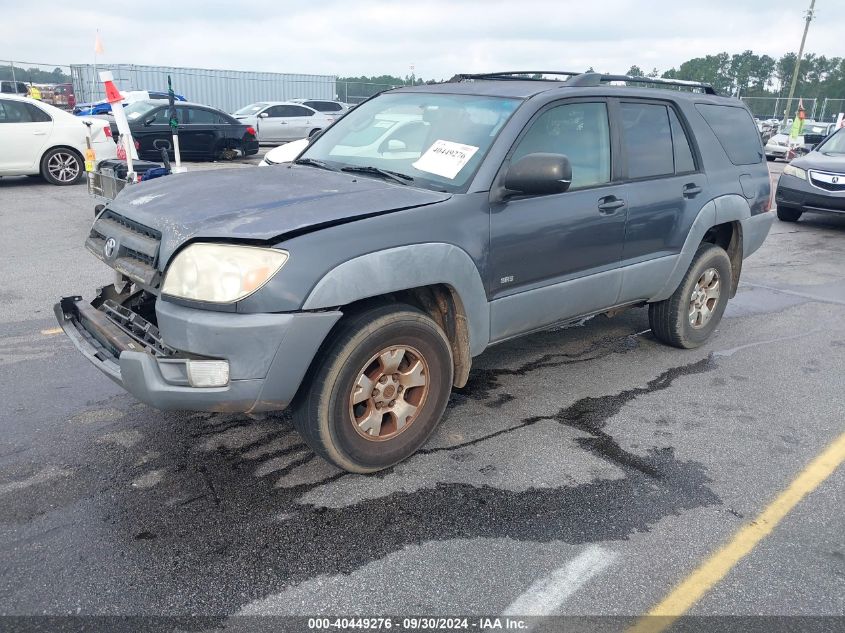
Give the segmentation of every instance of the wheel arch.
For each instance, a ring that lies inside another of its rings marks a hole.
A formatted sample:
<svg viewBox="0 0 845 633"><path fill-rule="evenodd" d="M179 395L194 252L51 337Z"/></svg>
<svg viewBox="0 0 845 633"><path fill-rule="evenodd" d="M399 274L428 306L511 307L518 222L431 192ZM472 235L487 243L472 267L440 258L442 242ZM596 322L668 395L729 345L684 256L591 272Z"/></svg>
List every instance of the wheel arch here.
<svg viewBox="0 0 845 633"><path fill-rule="evenodd" d="M661 301L671 296L681 282L694 257L699 246L706 242L722 246L728 253L732 266L732 284L731 297L735 294L741 271L742 261L747 252L744 243L743 223L751 217L751 210L747 200L742 196L735 194L729 194L712 199L703 206L694 220L674 267L660 291L650 298L649 302Z"/></svg>
<svg viewBox="0 0 845 633"><path fill-rule="evenodd" d="M344 262L324 275L311 291L303 304L303 309L311 310L341 307L345 311L355 310L359 306L379 301L396 301L414 305L431 316L445 331L452 347L455 366L455 386L463 386L468 376L472 357L481 353L487 347L490 332L489 307L480 274L474 262L466 252L454 245L443 243L425 243L392 248L363 255Z"/></svg>
<svg viewBox="0 0 845 633"><path fill-rule="evenodd" d="M52 151L58 149L63 149L68 150L75 154L79 159L84 172L84 155L79 149L68 144L58 143L59 144L51 145L43 150L38 160L39 171L43 176L43 161L47 154Z"/></svg>

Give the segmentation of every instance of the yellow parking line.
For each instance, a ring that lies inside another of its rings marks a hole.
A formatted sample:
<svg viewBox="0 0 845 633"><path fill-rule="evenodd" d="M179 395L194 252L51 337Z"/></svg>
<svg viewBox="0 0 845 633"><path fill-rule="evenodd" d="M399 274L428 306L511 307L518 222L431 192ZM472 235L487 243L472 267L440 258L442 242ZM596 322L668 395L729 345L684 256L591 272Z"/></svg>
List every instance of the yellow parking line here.
<svg viewBox="0 0 845 633"><path fill-rule="evenodd" d="M667 629L696 603L766 536L771 533L778 524L806 495L814 490L832 474L845 460L845 432L808 464L805 468L782 493L763 510L755 520L741 528L729 542L702 564L646 615L629 628L627 633L659 633Z"/></svg>
<svg viewBox="0 0 845 633"><path fill-rule="evenodd" d="M60 327L55 327L57 328L53 328L42 330L41 329L41 333L42 335L46 335L48 336L58 334L62 332L62 328Z"/></svg>

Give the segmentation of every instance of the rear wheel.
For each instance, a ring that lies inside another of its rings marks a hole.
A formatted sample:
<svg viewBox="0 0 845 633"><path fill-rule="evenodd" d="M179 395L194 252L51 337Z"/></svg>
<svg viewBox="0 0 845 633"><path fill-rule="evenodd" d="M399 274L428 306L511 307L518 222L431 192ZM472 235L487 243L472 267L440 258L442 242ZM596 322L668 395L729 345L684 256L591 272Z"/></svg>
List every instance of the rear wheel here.
<svg viewBox="0 0 845 633"><path fill-rule="evenodd" d="M706 243L699 247L682 282L670 298L649 305L649 321L653 333L658 340L678 348L693 349L703 344L720 322L731 293L731 264L727 253L719 246Z"/></svg>
<svg viewBox="0 0 845 633"><path fill-rule="evenodd" d="M767 155L766 157L767 161L772 162L776 160L776 157L774 156Z"/></svg>
<svg viewBox="0 0 845 633"><path fill-rule="evenodd" d="M47 182L60 186L76 184L81 181L84 174L82 159L75 151L67 148L54 148L45 153L41 161L41 173Z"/></svg>
<svg viewBox="0 0 845 633"><path fill-rule="evenodd" d="M786 222L797 222L800 218L803 212L798 209L781 205L778 205L777 210L777 216L779 220Z"/></svg>
<svg viewBox="0 0 845 633"><path fill-rule="evenodd" d="M307 392L301 395L293 410L293 423L310 447L319 455L339 467L351 472L368 473L391 466L413 454L426 441L441 419L451 390L453 367L450 346L443 332L431 318L410 306L394 305L375 308L346 318L315 362Z"/></svg>

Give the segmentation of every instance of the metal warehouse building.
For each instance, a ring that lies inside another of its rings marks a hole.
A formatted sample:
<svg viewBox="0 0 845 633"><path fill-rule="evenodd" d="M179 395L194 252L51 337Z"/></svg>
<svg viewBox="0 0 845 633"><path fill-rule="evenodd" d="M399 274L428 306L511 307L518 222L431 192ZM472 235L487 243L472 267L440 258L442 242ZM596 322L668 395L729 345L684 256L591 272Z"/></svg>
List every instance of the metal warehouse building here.
<svg viewBox="0 0 845 633"><path fill-rule="evenodd" d="M190 101L209 105L227 112L232 112L250 103L263 100L275 100L279 101L297 98L335 99L336 93L336 76L203 69L137 65L131 64L70 65L74 91L78 102L100 100L104 98L104 89L97 72L107 70L111 71L120 90L136 90L167 91L167 75L171 76L174 92L184 96Z"/></svg>

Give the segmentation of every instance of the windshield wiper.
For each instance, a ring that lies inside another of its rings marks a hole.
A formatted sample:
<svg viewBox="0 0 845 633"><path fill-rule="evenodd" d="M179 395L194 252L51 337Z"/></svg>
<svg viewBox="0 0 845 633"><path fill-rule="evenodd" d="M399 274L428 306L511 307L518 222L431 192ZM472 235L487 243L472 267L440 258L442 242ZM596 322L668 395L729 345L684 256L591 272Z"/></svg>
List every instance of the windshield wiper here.
<svg viewBox="0 0 845 633"><path fill-rule="evenodd" d="M348 166L342 168L341 171L346 172L371 174L390 179L401 184L408 184L413 182L414 178L409 175L372 166Z"/></svg>
<svg viewBox="0 0 845 633"><path fill-rule="evenodd" d="M300 158L294 161L294 164L301 165L312 166L332 171L337 171L337 169L329 165L323 161L311 158L306 157L304 158Z"/></svg>

